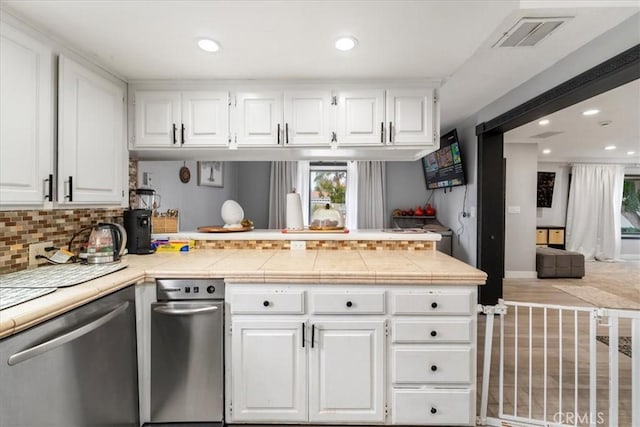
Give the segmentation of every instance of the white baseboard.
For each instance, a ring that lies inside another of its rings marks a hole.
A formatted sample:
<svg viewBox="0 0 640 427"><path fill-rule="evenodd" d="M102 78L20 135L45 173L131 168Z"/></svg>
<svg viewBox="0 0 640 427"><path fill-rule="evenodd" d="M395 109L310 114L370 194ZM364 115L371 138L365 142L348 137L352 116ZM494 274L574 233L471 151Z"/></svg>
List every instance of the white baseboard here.
<svg viewBox="0 0 640 427"><path fill-rule="evenodd" d="M537 272L535 271L505 271L505 278L537 278Z"/></svg>
<svg viewBox="0 0 640 427"><path fill-rule="evenodd" d="M620 257L620 259L625 260L640 260L640 254L621 254Z"/></svg>

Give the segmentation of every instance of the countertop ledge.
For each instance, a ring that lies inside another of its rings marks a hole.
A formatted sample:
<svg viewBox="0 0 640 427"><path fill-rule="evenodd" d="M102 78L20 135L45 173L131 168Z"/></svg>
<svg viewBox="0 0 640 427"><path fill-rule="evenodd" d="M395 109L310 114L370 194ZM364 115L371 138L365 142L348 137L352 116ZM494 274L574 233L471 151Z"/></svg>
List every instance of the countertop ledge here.
<svg viewBox="0 0 640 427"><path fill-rule="evenodd" d="M159 278L200 277L220 277L230 283L323 284L446 285L484 285L487 277L485 273L456 259L437 251L369 250L355 251L305 250L239 250L205 249L182 253L165 253L149 255L129 255L124 258L129 267L105 276L71 287L59 289L52 293L4 310L0 311L0 339L24 330L106 295L133 284L139 284Z"/></svg>

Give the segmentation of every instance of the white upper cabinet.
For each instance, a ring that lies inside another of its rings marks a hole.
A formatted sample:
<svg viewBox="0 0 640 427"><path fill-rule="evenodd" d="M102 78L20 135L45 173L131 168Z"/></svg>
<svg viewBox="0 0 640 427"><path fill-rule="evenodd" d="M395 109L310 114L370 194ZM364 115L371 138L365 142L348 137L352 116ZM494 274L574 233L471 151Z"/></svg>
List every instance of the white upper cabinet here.
<svg viewBox="0 0 640 427"><path fill-rule="evenodd" d="M384 114L384 90L356 90L352 91L340 91L338 97L337 141L338 145L382 145L385 143Z"/></svg>
<svg viewBox="0 0 640 427"><path fill-rule="evenodd" d="M134 103L135 107L135 138L134 143L136 147L167 147L180 145L181 117L181 93L173 91L139 91L135 93Z"/></svg>
<svg viewBox="0 0 640 427"><path fill-rule="evenodd" d="M434 145L434 91L430 89L417 90L413 89L395 89L386 91L386 96L387 138L387 143L397 145Z"/></svg>
<svg viewBox="0 0 640 427"><path fill-rule="evenodd" d="M52 201L53 170L52 83L52 52L48 47L18 31L3 21L0 28L0 205L23 204L41 204L47 201Z"/></svg>
<svg viewBox="0 0 640 427"><path fill-rule="evenodd" d="M58 167L58 202L63 203L123 203L127 186L124 177L126 160L124 114L125 96L123 87L98 75L66 57L61 56L59 60Z"/></svg>
<svg viewBox="0 0 640 427"><path fill-rule="evenodd" d="M298 90L300 91L285 91L284 96L284 145L330 145L332 140L332 133L335 129L335 110L332 104L332 92L328 91Z"/></svg>
<svg viewBox="0 0 640 427"><path fill-rule="evenodd" d="M245 146L259 147L264 146L276 146L284 143L283 108L283 93L279 91L256 91L252 92L236 92L235 97L235 104L233 120L235 130L234 141L238 147Z"/></svg>
<svg viewBox="0 0 640 427"><path fill-rule="evenodd" d="M186 146L224 146L228 145L229 139L229 93L220 91L191 91L182 93L182 119L180 132L181 136L180 140Z"/></svg>

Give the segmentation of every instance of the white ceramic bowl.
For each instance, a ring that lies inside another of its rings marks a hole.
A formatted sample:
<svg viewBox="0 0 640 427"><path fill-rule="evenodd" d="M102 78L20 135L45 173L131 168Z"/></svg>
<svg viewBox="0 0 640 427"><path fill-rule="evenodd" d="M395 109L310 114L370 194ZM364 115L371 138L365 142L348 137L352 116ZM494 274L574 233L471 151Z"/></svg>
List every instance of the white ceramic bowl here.
<svg viewBox="0 0 640 427"><path fill-rule="evenodd" d="M221 210L221 216L225 224L224 225L225 228L231 228L242 227L241 222L244 218L244 212L242 208L236 201L232 200L228 200L223 203Z"/></svg>

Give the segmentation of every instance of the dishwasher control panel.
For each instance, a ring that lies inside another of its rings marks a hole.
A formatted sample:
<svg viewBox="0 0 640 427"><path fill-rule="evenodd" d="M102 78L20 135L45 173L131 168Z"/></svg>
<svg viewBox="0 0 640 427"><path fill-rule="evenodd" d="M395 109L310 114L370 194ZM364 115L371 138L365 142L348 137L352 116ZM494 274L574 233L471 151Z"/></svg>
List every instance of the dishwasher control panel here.
<svg viewBox="0 0 640 427"><path fill-rule="evenodd" d="M202 278L196 279L156 279L156 292L158 301L193 300L208 300L213 299L220 300L224 299L224 279Z"/></svg>

